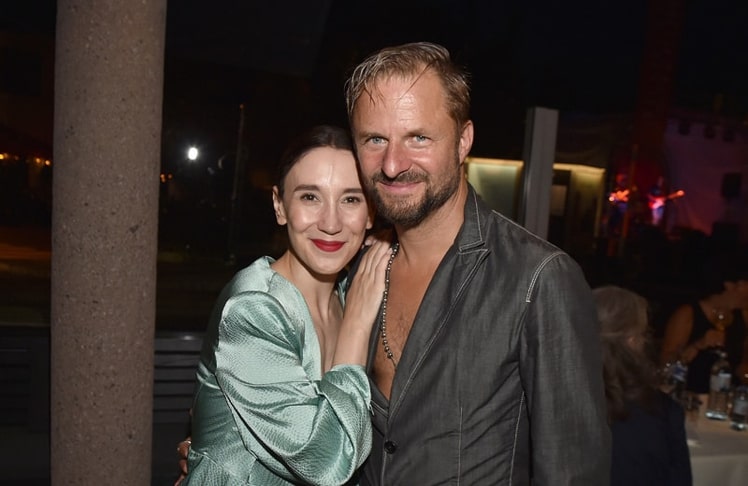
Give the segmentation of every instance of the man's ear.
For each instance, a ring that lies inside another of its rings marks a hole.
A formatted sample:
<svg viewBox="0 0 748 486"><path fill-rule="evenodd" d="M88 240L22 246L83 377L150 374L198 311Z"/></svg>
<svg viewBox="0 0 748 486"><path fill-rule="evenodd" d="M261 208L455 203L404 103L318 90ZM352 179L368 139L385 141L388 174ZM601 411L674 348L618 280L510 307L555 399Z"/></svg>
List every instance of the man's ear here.
<svg viewBox="0 0 748 486"><path fill-rule="evenodd" d="M472 121L468 120L463 127L459 135L459 141L458 150L460 163L463 164L472 147L474 132L474 127Z"/></svg>
<svg viewBox="0 0 748 486"><path fill-rule="evenodd" d="M281 226L287 224L287 217L285 213L285 208L281 196L280 197L278 186L273 186L272 193L273 205L277 223Z"/></svg>

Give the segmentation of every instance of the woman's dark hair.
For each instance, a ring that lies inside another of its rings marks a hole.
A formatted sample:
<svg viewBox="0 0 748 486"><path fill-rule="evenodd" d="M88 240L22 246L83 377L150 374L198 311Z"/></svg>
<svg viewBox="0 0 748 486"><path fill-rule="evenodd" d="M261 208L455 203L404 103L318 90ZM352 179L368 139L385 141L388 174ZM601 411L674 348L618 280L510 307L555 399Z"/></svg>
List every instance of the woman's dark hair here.
<svg viewBox="0 0 748 486"><path fill-rule="evenodd" d="M718 254L708 257L702 267L700 277L700 297L706 297L723 292L725 282L737 282L743 280L748 280L748 258L742 251L730 251Z"/></svg>
<svg viewBox="0 0 748 486"><path fill-rule="evenodd" d="M648 303L643 297L629 290L614 286L603 286L592 290L600 323L603 358L603 370L609 419L611 422L624 419L629 415L631 405L635 404L650 411L654 411L657 382L656 368L651 355L651 343L648 337ZM632 339L638 341L637 345L630 344Z"/></svg>
<svg viewBox="0 0 748 486"><path fill-rule="evenodd" d="M342 128L329 125L319 125L313 127L292 140L283 153L278 164L277 184L279 195L283 197L285 179L288 173L303 156L312 150L318 148L327 147L335 149L348 150L353 152L353 143L349 132Z"/></svg>

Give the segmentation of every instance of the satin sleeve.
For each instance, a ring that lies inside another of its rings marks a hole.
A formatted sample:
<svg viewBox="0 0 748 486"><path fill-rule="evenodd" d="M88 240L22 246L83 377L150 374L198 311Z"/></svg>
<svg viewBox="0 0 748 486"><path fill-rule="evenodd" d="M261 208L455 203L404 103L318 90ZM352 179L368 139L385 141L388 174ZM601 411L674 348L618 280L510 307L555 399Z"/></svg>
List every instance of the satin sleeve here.
<svg viewBox="0 0 748 486"><path fill-rule="evenodd" d="M304 340L317 338L306 334L314 331L307 314L284 307L273 295L262 292L244 292L227 300L219 325L218 345L215 351L217 381L226 398L245 446L270 471L290 481L302 480L314 484L340 484L348 480L367 457L371 448L370 391L368 379L362 366L352 365L338 365L318 379L313 378L321 373L311 368L320 366L319 359L304 359L304 353L319 354L318 347L304 346Z"/></svg>

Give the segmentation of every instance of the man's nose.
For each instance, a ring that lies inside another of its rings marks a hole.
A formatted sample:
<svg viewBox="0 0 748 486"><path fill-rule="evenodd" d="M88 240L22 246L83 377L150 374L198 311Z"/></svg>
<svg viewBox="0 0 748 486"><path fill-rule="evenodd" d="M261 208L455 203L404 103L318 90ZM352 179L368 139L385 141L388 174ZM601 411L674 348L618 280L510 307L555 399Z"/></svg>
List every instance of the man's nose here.
<svg viewBox="0 0 748 486"><path fill-rule="evenodd" d="M410 169L411 164L406 151L403 147L395 143L390 143L387 147L382 165L382 172L388 177L393 179Z"/></svg>

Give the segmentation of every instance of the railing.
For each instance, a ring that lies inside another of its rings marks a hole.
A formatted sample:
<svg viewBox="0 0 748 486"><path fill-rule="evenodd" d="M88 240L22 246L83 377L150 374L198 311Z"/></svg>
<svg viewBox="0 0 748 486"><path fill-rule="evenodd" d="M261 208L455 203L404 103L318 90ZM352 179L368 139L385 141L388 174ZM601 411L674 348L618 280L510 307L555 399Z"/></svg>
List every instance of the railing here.
<svg viewBox="0 0 748 486"><path fill-rule="evenodd" d="M45 328L17 327L4 327L0 328L0 425L26 427L33 430L48 430L50 403L49 391L50 385L49 330ZM188 332L157 332L154 344L153 424L188 424L195 380L195 373L202 343L202 333Z"/></svg>

